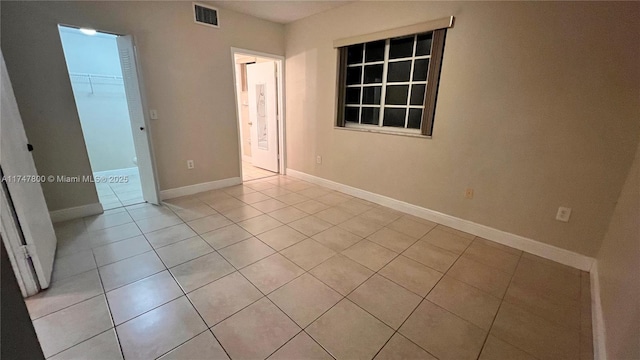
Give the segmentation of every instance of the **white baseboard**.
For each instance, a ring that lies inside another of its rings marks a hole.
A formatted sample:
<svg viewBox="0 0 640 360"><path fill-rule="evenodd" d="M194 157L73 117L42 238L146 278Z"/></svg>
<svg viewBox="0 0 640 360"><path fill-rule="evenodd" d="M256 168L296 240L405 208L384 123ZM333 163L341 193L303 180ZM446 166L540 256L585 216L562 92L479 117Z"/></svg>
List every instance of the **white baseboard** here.
<svg viewBox="0 0 640 360"><path fill-rule="evenodd" d="M102 214L104 211L101 203L95 203L71 208L56 210L50 212L51 221L54 223L80 218L93 215Z"/></svg>
<svg viewBox="0 0 640 360"><path fill-rule="evenodd" d="M178 188L169 189L160 191L161 200L171 199L173 198L190 195L206 191L218 189L231 186L237 185L242 183L242 179L239 177L234 177L215 181L191 185Z"/></svg>
<svg viewBox="0 0 640 360"><path fill-rule="evenodd" d="M591 292L592 326L594 353L594 360L606 360L606 348L605 344L606 338L604 319L602 311L600 292L600 287L598 267L597 261L594 261L592 268L590 272Z"/></svg>
<svg viewBox="0 0 640 360"><path fill-rule="evenodd" d="M593 258L538 241L459 218L388 197L339 183L288 168L287 175L294 177L354 196L400 211L422 218L508 246L566 265L585 271L590 271L594 260Z"/></svg>

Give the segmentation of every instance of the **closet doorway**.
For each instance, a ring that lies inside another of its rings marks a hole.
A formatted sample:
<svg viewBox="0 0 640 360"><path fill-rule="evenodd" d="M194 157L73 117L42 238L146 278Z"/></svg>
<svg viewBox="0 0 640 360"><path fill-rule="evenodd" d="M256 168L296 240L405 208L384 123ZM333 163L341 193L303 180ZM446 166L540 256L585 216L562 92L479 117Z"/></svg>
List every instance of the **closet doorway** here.
<svg viewBox="0 0 640 360"><path fill-rule="evenodd" d="M100 203L105 210L146 202L158 204L158 195L153 168L153 164L147 131L147 121L142 101L132 37L93 30L59 25L59 31L79 117Z"/></svg>

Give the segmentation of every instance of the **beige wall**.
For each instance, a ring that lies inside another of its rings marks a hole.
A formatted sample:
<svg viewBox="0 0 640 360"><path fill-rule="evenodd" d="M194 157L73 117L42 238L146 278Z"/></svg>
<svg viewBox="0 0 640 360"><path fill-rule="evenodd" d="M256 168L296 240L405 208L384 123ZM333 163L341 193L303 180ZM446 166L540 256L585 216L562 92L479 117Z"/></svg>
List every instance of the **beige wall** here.
<svg viewBox="0 0 640 360"><path fill-rule="evenodd" d="M640 49L638 45L640 3L475 2L357 2L286 25L287 148L288 167L584 254L593 256L598 249L637 145L640 128ZM334 129L335 112L336 51L332 47L333 40L450 16L455 15L455 25L447 34L435 120L433 139L426 139ZM571 222L564 223L553 220L559 205L573 208ZM474 200L463 199L467 186L475 189ZM322 165L315 164L315 155L322 155Z"/></svg>
<svg viewBox="0 0 640 360"><path fill-rule="evenodd" d="M238 139L230 47L236 47L284 55L284 26L219 8L221 29L194 24L190 2L74 2L11 2L1 1L1 44L29 140L35 145L34 158L40 174L89 175L91 171L67 73L57 27L59 23L93 28L116 33L133 35L137 44L148 105L158 111L159 119L151 121L151 129L159 179L160 189L168 189L239 176ZM55 210L98 202L95 190L92 184L47 184L43 188L49 209ZM186 162L189 158L195 160L195 169L187 171Z"/></svg>
<svg viewBox="0 0 640 360"><path fill-rule="evenodd" d="M606 234L596 258L598 263L601 302L606 332L606 343L608 359L640 359L640 342L638 338L640 331L640 280L638 276L640 268L640 146L638 148L635 159L619 198Z"/></svg>

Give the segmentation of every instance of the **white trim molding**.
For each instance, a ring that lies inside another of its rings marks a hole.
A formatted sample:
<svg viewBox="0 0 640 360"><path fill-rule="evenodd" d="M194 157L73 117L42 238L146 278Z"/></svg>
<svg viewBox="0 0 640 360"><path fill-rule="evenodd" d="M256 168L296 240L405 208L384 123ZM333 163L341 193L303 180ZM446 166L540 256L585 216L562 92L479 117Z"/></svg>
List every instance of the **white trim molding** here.
<svg viewBox="0 0 640 360"><path fill-rule="evenodd" d="M566 265L585 271L591 270L594 259L590 257L538 241L473 222L395 199L332 181L288 168L287 175L294 177L354 196L400 211L431 221L505 245Z"/></svg>
<svg viewBox="0 0 640 360"><path fill-rule="evenodd" d="M183 196L192 195L198 193L222 188L237 185L242 183L242 179L239 177L234 177L210 182L202 183L176 188L164 190L161 190L160 193L161 200L165 200Z"/></svg>
<svg viewBox="0 0 640 360"><path fill-rule="evenodd" d="M94 215L102 214L104 211L101 203L97 202L99 203L94 203L75 207L57 210L50 212L51 221L54 223L76 219Z"/></svg>
<svg viewBox="0 0 640 360"><path fill-rule="evenodd" d="M285 75L286 65L284 56L250 50L241 48L231 47L231 53L232 71L234 82L234 91L236 106L237 110L241 106L238 103L239 94L237 86L237 79L235 55L245 55L266 58L273 60L277 65L277 70L278 108L278 163L278 173L284 175L287 163L286 146L286 102ZM238 152L242 155L242 129L241 125L240 112L236 111L236 118L238 133ZM243 176L242 163L238 164L241 177Z"/></svg>
<svg viewBox="0 0 640 360"><path fill-rule="evenodd" d="M454 21L454 16L451 16L443 18L437 19L417 24L386 30L380 31L373 33L355 36L334 40L333 45L334 48L338 48L351 45L386 39L408 35L416 34L453 27Z"/></svg>
<svg viewBox="0 0 640 360"><path fill-rule="evenodd" d="M607 357L606 352L606 334L600 294L600 285L598 267L597 261L594 262L590 272L591 292L591 304L592 320L593 348L594 358L597 360L606 360Z"/></svg>

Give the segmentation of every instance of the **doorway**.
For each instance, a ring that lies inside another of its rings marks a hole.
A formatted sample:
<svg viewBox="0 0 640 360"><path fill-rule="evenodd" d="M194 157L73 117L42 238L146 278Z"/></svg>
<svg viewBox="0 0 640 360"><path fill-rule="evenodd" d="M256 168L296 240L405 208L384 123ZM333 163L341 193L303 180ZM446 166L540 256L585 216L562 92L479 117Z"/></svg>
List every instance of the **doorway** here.
<svg viewBox="0 0 640 360"><path fill-rule="evenodd" d="M285 165L284 146L284 97L282 76L283 72L283 57L239 49L232 49L232 54L234 69L240 150L241 156L241 175L243 181L255 180L280 174L284 174Z"/></svg>
<svg viewBox="0 0 640 360"><path fill-rule="evenodd" d="M133 44L130 37L92 30L59 25L59 31L73 92L99 200L105 210L146 202L157 203L157 190L146 129L146 120L144 116L136 69Z"/></svg>

